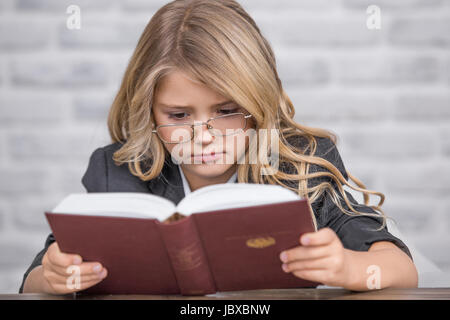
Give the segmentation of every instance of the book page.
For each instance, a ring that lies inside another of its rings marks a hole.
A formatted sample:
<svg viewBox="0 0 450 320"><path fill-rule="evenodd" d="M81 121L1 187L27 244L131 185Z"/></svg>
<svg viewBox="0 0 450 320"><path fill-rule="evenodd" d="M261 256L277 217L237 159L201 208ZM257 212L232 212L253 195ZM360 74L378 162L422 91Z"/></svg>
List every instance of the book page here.
<svg viewBox="0 0 450 320"><path fill-rule="evenodd" d="M89 215L122 217L145 218L155 218L161 221L164 220L175 212L175 204L164 198L155 195L142 193L112 192L106 193L77 193L71 194L62 200L52 211L52 213Z"/></svg>
<svg viewBox="0 0 450 320"><path fill-rule="evenodd" d="M217 210L243 207L282 202L297 200L302 199L298 194L288 189L278 185L242 183L224 183L205 187L198 189L191 193L181 201L176 208L177 212L187 216L193 213Z"/></svg>

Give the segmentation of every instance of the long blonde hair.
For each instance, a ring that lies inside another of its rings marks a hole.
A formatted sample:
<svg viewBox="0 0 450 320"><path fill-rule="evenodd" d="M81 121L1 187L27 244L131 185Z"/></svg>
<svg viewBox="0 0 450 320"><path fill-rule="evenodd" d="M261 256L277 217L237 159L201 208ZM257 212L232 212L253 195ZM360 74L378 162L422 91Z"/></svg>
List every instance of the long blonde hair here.
<svg viewBox="0 0 450 320"><path fill-rule="evenodd" d="M252 115L258 129L279 130L279 161L297 169L292 174L279 170L273 175L259 175L264 163L251 164L247 162L238 165L238 182L278 184L295 191L302 197L307 197L312 205L327 189L335 203L344 213L380 217L378 213L359 212L354 209L343 188L343 184L363 193L365 206L369 201L369 193L380 197L379 205L369 207L381 213L385 227L386 217L380 207L384 201L384 194L375 191L367 190L364 184L347 171L348 176L358 187L350 185L342 174L331 162L314 155L317 147L316 137L327 138L337 144L336 135L324 129L308 127L294 121L295 108L283 88L277 72L275 56L268 42L262 35L254 21L235 0L175 0L165 5L156 12L146 27L128 64L119 90L112 105L108 118L108 127L112 142L124 143L114 154L113 159L117 165L128 163L130 172L144 181L158 177L168 154L162 142L152 132L154 121L151 110L155 91L160 80L171 71L180 70L246 109ZM328 177L338 188L351 212L341 206L340 198L330 182L326 181L308 189L308 178ZM299 136L308 140L308 147L304 150L289 144L288 138ZM311 164L322 166L328 170L307 174ZM296 186L288 185L286 181L298 182ZM310 154L304 154L306 149L310 150Z"/></svg>

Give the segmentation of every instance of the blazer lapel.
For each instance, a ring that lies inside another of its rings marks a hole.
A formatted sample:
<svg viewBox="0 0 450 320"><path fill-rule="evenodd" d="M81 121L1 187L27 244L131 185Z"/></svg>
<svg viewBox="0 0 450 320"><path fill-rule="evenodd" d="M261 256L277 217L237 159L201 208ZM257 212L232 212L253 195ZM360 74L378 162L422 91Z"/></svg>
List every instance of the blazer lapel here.
<svg viewBox="0 0 450 320"><path fill-rule="evenodd" d="M157 178L153 179L148 182L148 187L150 191L154 194L165 198L177 204L183 199L185 195L181 177L177 164L173 163L170 158L165 160L164 166L160 174Z"/></svg>

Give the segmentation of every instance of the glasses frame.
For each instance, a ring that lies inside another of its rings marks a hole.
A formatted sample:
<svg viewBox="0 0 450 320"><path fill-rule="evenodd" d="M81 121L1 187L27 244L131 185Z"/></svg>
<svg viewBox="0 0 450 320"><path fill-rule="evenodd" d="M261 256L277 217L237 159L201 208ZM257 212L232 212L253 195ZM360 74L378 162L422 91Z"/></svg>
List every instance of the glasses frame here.
<svg viewBox="0 0 450 320"><path fill-rule="evenodd" d="M247 126L247 119L253 116L250 114L246 115L245 113L240 112L236 113L233 113L219 116L211 118L204 122L194 123L178 123L159 125L154 129L153 128L152 132L157 134L158 136L164 143L173 144L185 143L193 140L194 136L194 126L207 124L207 127L208 131L214 136L225 136L234 135L232 134L227 135L225 134L219 135L215 135L214 133L209 130L214 129L209 123L210 121L215 120L222 118L227 117L234 115L243 115L245 121L244 128L241 130L245 130ZM188 140L180 142L167 142L163 139L162 139L157 130L162 127L180 126L185 125L186 125L191 127L191 136L190 140Z"/></svg>

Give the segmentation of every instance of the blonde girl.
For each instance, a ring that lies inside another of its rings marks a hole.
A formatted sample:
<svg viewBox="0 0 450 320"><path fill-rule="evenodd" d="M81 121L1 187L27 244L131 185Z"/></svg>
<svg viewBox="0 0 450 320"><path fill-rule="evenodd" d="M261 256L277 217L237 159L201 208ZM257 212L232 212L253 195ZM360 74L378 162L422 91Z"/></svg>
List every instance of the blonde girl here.
<svg viewBox="0 0 450 320"><path fill-rule="evenodd" d="M202 187L218 183L242 183L275 184L288 188L309 199L316 219L317 231L299 236L298 246L280 253L280 269L300 278L358 291L373 289L368 283L368 270L376 266L380 276L377 288L396 287L417 287L418 277L410 252L403 242L389 233L386 227L386 216L380 207L385 199L382 193L365 189L364 184L346 170L336 147L337 137L324 129L308 127L293 120L295 109L279 78L274 53L252 18L235 0L176 0L164 6L152 17L141 36L123 77L121 85L110 110L108 121L111 144L96 149L90 159L89 165L82 181L88 192L148 192L163 196L177 203L188 193ZM61 294L82 290L98 283L107 276L107 269L98 262L83 262L81 255L62 253L51 233L43 249L36 257L24 276L20 292L42 292ZM266 174L271 162L267 159L254 163L248 161L254 150L251 143L252 139L268 139L258 133L276 129L278 150L269 150L267 157L277 155L279 167L270 174ZM65 285L68 275L64 270L73 263L81 266L81 289L70 289ZM365 204L358 204L344 185L363 194ZM244 137L245 143L239 145L236 138L226 140L225 129L236 130L232 137ZM378 205L369 205L369 194L381 197ZM174 163L174 153L181 155L182 162ZM246 135L250 130L255 130L256 135ZM358 186L350 185L350 179Z"/></svg>

